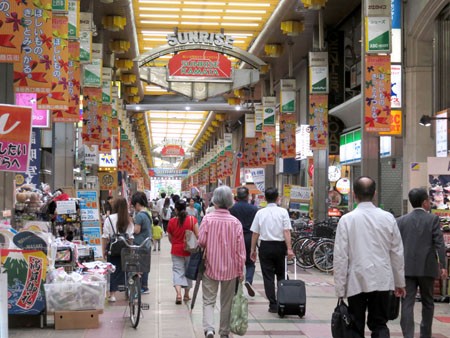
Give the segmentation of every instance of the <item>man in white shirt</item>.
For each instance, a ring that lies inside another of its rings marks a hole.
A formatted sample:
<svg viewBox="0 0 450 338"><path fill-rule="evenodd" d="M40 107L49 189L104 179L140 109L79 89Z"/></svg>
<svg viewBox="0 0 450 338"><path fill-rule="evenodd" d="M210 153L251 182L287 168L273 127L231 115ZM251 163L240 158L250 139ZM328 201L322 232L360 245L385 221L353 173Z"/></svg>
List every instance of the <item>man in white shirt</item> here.
<svg viewBox="0 0 450 338"><path fill-rule="evenodd" d="M160 216L161 217L166 196L166 194L167 193L163 192L161 193L161 197L157 202L156 206Z"/></svg>
<svg viewBox="0 0 450 338"><path fill-rule="evenodd" d="M357 336L364 337L365 319L365 314L368 310L367 323L368 327L372 332L372 337L391 337L387 325L389 290L395 290L395 294L399 297L405 297L404 257L402 239L394 216L390 213L376 207L372 202L376 189L376 184L370 177L362 176L355 180L353 187L354 198L358 202L358 206L352 211L341 218L338 224L334 250L334 278L336 295L340 298L348 297L349 311L354 317Z"/></svg>
<svg viewBox="0 0 450 338"><path fill-rule="evenodd" d="M278 281L285 279L285 258L287 254L289 260L294 258L294 254L292 250L291 235L291 225L288 213L286 209L277 206L278 192L277 188L269 188L265 190L265 198L267 202L267 207L258 211L255 216L250 229L253 233L251 243L250 258L256 262L256 245L259 239L261 240L259 250L259 257L264 284L265 294L269 301L269 312L273 313L277 313L277 302L275 288L275 274Z"/></svg>

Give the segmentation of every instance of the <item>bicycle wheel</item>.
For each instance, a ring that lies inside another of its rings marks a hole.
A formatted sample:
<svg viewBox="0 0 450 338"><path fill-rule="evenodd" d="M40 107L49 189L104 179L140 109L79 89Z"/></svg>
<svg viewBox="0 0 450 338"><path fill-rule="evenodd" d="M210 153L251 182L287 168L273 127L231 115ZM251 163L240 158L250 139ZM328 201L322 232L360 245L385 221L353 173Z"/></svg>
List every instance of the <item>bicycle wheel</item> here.
<svg viewBox="0 0 450 338"><path fill-rule="evenodd" d="M128 297L129 303L130 317L131 323L133 328L137 328L140 319L141 307L141 282L140 277L137 273L132 276L128 278Z"/></svg>
<svg viewBox="0 0 450 338"><path fill-rule="evenodd" d="M328 272L333 270L333 262L334 242L329 240L323 240L318 242L314 250L312 255L314 264L317 269L324 272Z"/></svg>
<svg viewBox="0 0 450 338"><path fill-rule="evenodd" d="M307 269L314 267L314 263L311 260L309 256L311 255L311 248L314 243L315 245L315 241L310 238L304 237L305 238L301 238L294 243L293 250L296 257L297 264L300 268Z"/></svg>

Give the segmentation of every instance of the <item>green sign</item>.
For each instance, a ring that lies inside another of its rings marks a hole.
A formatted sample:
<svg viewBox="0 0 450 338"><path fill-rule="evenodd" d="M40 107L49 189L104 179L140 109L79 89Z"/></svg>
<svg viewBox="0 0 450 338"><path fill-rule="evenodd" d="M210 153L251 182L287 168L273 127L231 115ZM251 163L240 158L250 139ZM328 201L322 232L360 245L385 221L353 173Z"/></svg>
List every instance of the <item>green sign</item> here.
<svg viewBox="0 0 450 338"><path fill-rule="evenodd" d="M310 93L313 94L327 94L328 92L328 67L326 66L316 66L314 67L310 67L310 85L311 83L310 89Z"/></svg>
<svg viewBox="0 0 450 338"><path fill-rule="evenodd" d="M366 17L366 53L391 53L391 21L389 17Z"/></svg>
<svg viewBox="0 0 450 338"><path fill-rule="evenodd" d="M281 107L280 111L283 113L293 113L295 112L296 100L296 95L295 91L281 91L280 100L280 107Z"/></svg>

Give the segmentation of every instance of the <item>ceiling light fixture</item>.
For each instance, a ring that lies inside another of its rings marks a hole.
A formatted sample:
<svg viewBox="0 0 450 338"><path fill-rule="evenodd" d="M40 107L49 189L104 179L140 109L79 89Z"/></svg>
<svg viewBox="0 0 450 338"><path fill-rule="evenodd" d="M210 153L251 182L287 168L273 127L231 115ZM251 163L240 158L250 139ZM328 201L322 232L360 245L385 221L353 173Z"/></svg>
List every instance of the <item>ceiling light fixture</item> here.
<svg viewBox="0 0 450 338"><path fill-rule="evenodd" d="M172 25L177 25L180 23L177 21L163 21L145 20L141 20L140 23L143 24L154 24L159 25L163 24Z"/></svg>
<svg viewBox="0 0 450 338"><path fill-rule="evenodd" d="M230 2L229 1L228 6L247 7L271 7L271 4L269 3L257 3L239 2Z"/></svg>
<svg viewBox="0 0 450 338"><path fill-rule="evenodd" d="M431 125L431 121L434 120L450 120L450 117L442 117L436 116L422 115L422 116L419 121L419 124L427 127Z"/></svg>

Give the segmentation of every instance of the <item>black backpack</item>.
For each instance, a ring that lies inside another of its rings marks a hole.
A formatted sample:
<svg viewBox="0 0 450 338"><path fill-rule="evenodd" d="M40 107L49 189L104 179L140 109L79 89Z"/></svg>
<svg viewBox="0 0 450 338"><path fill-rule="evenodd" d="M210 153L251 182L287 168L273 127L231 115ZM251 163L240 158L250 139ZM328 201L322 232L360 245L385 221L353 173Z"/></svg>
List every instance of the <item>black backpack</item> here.
<svg viewBox="0 0 450 338"><path fill-rule="evenodd" d="M109 244L108 255L114 257L121 256L121 252L123 248L127 247L123 240L128 241L129 237L130 236L126 233L119 233L115 232L115 230L112 224L111 220L108 215L109 222L111 227L113 231L113 235L111 236L110 237Z"/></svg>

